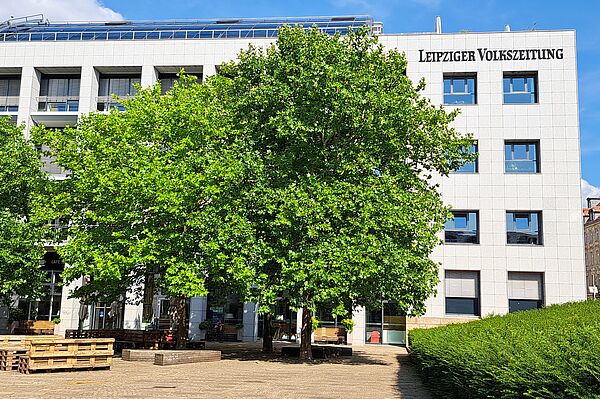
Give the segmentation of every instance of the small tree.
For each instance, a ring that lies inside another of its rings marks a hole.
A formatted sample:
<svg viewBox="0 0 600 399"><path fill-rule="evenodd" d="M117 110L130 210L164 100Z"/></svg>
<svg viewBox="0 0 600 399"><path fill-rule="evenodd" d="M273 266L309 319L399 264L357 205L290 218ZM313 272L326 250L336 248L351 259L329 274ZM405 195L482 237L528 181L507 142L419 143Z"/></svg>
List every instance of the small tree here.
<svg viewBox="0 0 600 399"><path fill-rule="evenodd" d="M22 127L14 125L6 118L0 118L0 299L6 300L12 295L17 295L33 297L40 294L41 284L44 278L44 274L40 269L40 260L44 253L43 239L45 223L37 223L32 216L32 210L39 194L43 189L46 178L41 169L41 164L39 155L31 144L24 139Z"/></svg>
<svg viewBox="0 0 600 399"><path fill-rule="evenodd" d="M329 303L341 317L349 305L381 306L381 298L397 300L403 310L417 315L424 313L424 301L433 293L438 280L438 265L428 257L439 241L437 235L449 214L436 190L433 175L446 175L470 158L461 149L470 147L470 139L448 127L456 115L434 106L420 95L424 82L414 85L406 75L406 58L396 51L385 51L366 29L341 37L322 34L315 28L308 30L287 27L280 30L276 44L264 50L252 47L240 54L238 62L221 67L222 79L231 79L231 85L220 86L231 91L222 98L237 98L233 108L235 125L251 138L254 151L261 159L258 181L245 192L249 219L255 228L257 251L255 284L262 312L267 312L282 293L287 292L291 305L302 309L301 357L311 358L311 313L317 303Z"/></svg>
<svg viewBox="0 0 600 399"><path fill-rule="evenodd" d="M51 148L51 154L59 165L69 171L69 179L55 183L51 204L48 208L49 216L68 220L68 227L61 238L66 244L58 249L68 265L64 273L65 280L72 281L83 276L90 276L90 283L75 290L74 295L87 297L100 293L113 297L131 287L140 286L148 274L159 276L154 285L172 298L172 310L177 322L178 346L184 345L188 327L185 323L187 297L206 295L205 279L225 280L245 288L247 275L244 249L236 246L247 233L247 222L238 216L235 200L236 185L245 180L245 161L239 138L230 128L229 119L216 102L210 86L194 83L194 78L183 76L170 92L161 97L160 85L138 91L136 98L125 102L126 112L113 111L108 114L91 114L82 118L77 127L59 131L40 129L36 131L37 139Z"/></svg>

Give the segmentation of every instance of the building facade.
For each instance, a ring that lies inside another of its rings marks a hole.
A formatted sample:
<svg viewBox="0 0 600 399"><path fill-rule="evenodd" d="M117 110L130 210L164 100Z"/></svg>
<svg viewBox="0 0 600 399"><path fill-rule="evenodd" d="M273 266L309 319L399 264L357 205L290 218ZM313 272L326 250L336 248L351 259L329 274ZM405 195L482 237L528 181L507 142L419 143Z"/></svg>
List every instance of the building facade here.
<svg viewBox="0 0 600 399"><path fill-rule="evenodd" d="M80 115L119 106L110 95L135 95L134 83L149 86L160 80L166 90L180 68L204 78L216 73L216 66L233 59L247 45L265 46L273 42L279 26L285 23L316 26L330 34L367 24L385 48L405 52L408 62L407 74L415 83L424 78L427 84L422 94L450 110L461 109L453 127L472 134L475 140L471 150L478 152L478 159L438 182L445 202L453 207L454 219L448 222L441 237L445 242L432 255L440 264L438 293L427 301L427 314L418 318L406 318L392 302L382 301L382 308L353 310L354 329L347 339L353 344L405 344L407 328L450 323L570 301L586 299L586 288L580 198L580 162L575 31L571 30L469 33L442 33L439 23L435 32L384 34L381 24L366 16L344 17L164 22L117 22L86 24L54 24L35 19L10 21L0 28L0 115L9 116L29 129L36 123L58 128L75 124ZM143 305L98 304L82 310L78 301L68 296L69 287L64 287L60 299L58 332L77 327L101 328L107 324L127 328L143 328ZM221 317L239 324L239 339L255 340L261 329L254 303L238 304L234 299L212 302L210 297L190 300L190 336L195 340L206 334L199 327L202 320ZM296 313L283 307L275 319L281 324L280 338L295 339L299 324ZM167 299L156 295L150 306L156 320L166 315ZM65 178L61 170L55 169L55 178Z"/></svg>
<svg viewBox="0 0 600 399"><path fill-rule="evenodd" d="M598 298L598 288L600 285L600 198L587 198L587 208L583 208L585 253L586 277L588 298Z"/></svg>

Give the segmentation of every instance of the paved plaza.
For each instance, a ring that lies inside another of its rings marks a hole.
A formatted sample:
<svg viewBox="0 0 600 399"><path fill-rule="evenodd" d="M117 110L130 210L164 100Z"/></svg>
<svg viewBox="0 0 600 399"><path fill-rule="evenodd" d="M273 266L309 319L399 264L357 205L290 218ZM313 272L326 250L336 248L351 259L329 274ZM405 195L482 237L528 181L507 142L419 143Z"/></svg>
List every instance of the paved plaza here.
<svg viewBox="0 0 600 399"><path fill-rule="evenodd" d="M0 372L0 397L16 399L21 398L65 399L70 398L150 398L154 399L167 398L279 398L381 398L426 399L430 397L423 387L410 363L405 349L394 347L365 347L355 348L353 357L303 364L295 360L283 359L277 356L266 356L261 354L258 346L245 344L209 344L206 349L217 349L223 352L222 360L218 362L167 366L157 366L147 363L123 361L117 357L110 371L83 371L21 375L16 372Z"/></svg>

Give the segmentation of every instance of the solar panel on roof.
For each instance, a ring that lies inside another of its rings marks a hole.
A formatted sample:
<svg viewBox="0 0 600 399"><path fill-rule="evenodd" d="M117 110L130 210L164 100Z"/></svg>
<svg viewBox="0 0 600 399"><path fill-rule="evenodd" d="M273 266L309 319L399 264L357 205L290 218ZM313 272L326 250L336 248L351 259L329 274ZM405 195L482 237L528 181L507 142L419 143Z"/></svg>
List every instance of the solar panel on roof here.
<svg viewBox="0 0 600 399"><path fill-rule="evenodd" d="M193 20L181 21L119 21L80 23L23 23L18 26L0 25L0 42L7 41L46 41L79 40L142 40L206 38L273 37L277 37L278 29L284 25L300 25L307 29L316 25L322 32L332 35L336 33L345 33L350 29L354 30L364 25L373 26L373 18L365 15L356 16L320 17L297 17L246 19Z"/></svg>

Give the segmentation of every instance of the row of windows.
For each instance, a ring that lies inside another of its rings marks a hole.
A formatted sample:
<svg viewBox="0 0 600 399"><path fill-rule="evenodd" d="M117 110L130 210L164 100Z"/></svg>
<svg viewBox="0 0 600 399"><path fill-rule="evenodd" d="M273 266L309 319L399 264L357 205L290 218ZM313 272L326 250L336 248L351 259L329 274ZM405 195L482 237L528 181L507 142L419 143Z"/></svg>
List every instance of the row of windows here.
<svg viewBox="0 0 600 399"><path fill-rule="evenodd" d="M537 72L505 72L503 76L503 91L505 104L531 104L538 103L538 77ZM450 74L444 74L444 104L452 105L473 104L477 104L477 77L476 73L463 73L459 74L454 73Z"/></svg>
<svg viewBox="0 0 600 399"><path fill-rule="evenodd" d="M506 211L506 243L520 245L543 245L542 226L542 212L520 211ZM452 218L448 219L445 225L445 243L471 244L479 244L479 212L475 210L467 210L465 211L452 211Z"/></svg>
<svg viewBox="0 0 600 399"><path fill-rule="evenodd" d="M480 291L480 272L476 271L464 271L446 270L445 275L445 313L449 315L460 315L481 316ZM508 300L509 312L514 312L541 308L543 304L543 273L531 272L508 272Z"/></svg>
<svg viewBox="0 0 600 399"><path fill-rule="evenodd" d="M45 112L78 112L81 78L77 75L51 75L41 74L40 85L38 111ZM121 105L112 98L113 95L124 98L136 95L135 85L141 82L140 74L126 75L110 75L100 74L99 82L97 110L103 111L115 108L124 109ZM21 81L19 77L0 77L0 112L18 112L18 102L7 104L2 98L14 97L18 99ZM161 73L158 78L161 84L161 89L163 94L170 90L178 79L177 74L165 74ZM199 81L203 80L201 74L195 74Z"/></svg>
<svg viewBox="0 0 600 399"><path fill-rule="evenodd" d="M513 174L526 173L540 173L539 146L539 141L505 141L504 147L505 167L505 173ZM465 164L453 173L478 173L478 158ZM472 154L478 152L478 146L476 142L465 151Z"/></svg>

